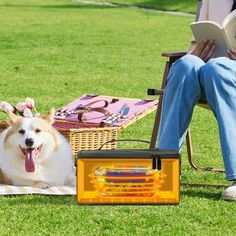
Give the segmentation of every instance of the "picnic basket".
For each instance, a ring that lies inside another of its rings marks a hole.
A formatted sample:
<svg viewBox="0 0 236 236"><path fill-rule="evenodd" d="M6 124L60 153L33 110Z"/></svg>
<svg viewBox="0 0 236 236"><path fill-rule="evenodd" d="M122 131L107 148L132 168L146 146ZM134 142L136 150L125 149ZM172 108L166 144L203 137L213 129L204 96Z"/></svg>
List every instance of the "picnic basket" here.
<svg viewBox="0 0 236 236"><path fill-rule="evenodd" d="M119 127L92 127L80 126L74 127L73 125L71 128L69 123L64 123L64 121L62 125L57 123L56 129L62 134L66 137L70 144L72 152L73 152L74 156L76 156L79 150L95 150L100 148L104 143L108 141L117 139ZM111 150L116 148L116 144L112 142L109 142L104 145L103 149L106 149ZM66 129L64 126L65 124L67 127Z"/></svg>
<svg viewBox="0 0 236 236"><path fill-rule="evenodd" d="M110 112L111 114L118 113L117 107L121 107L123 103L127 103L131 104L143 102L148 104L139 104L135 109L135 113L131 114L134 108L130 108L130 112L129 112L132 116L115 123L114 125L108 125L106 124L101 126L100 117L97 120L92 117L92 124L89 120L85 121L80 116L80 121L79 123L76 116L76 122L68 120L58 120L56 115L56 121L54 124L55 126L69 141L74 154L75 156L81 150L94 150L99 149L102 145L102 149L111 150L116 148L116 142L107 142L112 140L116 140L119 132L128 126L134 123L138 120L155 110L157 104L157 100L148 100L117 97L104 96L100 95L93 96L89 95L84 95L64 107L65 108L69 109L73 108L79 104L81 105L87 117L92 116L93 111L86 113L86 108L88 104L94 104L98 101L100 101L100 107L96 107L95 109L99 110L99 114L103 113ZM91 96L87 101L82 99L87 96ZM104 102L109 103L108 107L104 106ZM115 100L115 103L110 102Z"/></svg>
<svg viewBox="0 0 236 236"><path fill-rule="evenodd" d="M6 129L8 125L6 121L0 121L0 132L1 132L5 129Z"/></svg>

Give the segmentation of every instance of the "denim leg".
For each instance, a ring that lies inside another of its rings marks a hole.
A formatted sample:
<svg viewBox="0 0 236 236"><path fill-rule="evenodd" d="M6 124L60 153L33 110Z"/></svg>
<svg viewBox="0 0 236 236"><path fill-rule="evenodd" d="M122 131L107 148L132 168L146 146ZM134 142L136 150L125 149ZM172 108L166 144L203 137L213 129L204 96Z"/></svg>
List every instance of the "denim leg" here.
<svg viewBox="0 0 236 236"><path fill-rule="evenodd" d="M167 149L174 150L179 152L185 138L187 129L189 125L192 115L194 107L197 102L201 96L201 87L199 81L199 75L201 69L205 64L201 59L195 56L191 55L186 55L178 60L173 64L171 68L167 79L167 83L164 94L163 98L163 102L161 118L158 137L158 149Z"/></svg>
<svg viewBox="0 0 236 236"><path fill-rule="evenodd" d="M231 60L227 58L217 58L212 60L208 61L202 70L201 69L200 81L206 96L208 102L211 107L216 118L218 123L221 146L223 157L227 180L231 180L236 179L236 61Z"/></svg>

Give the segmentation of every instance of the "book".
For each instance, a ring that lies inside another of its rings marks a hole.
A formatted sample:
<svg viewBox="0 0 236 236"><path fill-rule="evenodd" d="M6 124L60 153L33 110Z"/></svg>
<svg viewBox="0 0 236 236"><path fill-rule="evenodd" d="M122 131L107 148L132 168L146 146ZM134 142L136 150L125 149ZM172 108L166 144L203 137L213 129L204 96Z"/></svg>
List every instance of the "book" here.
<svg viewBox="0 0 236 236"><path fill-rule="evenodd" d="M200 21L189 24L192 31L194 37L197 42L200 42L206 39L213 40L214 40L214 42L215 48L213 53L213 57L227 56L227 50L232 48L236 49L236 9L229 14L225 17L221 25L219 23L212 21Z"/></svg>

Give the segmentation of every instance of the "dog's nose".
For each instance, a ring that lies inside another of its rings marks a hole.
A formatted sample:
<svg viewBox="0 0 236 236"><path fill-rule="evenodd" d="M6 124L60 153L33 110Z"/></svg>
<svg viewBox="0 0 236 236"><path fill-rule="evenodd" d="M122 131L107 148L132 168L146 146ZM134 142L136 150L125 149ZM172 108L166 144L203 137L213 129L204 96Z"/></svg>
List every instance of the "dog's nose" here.
<svg viewBox="0 0 236 236"><path fill-rule="evenodd" d="M28 147L32 147L32 146L34 142L35 141L31 138L27 138L25 141L25 143Z"/></svg>

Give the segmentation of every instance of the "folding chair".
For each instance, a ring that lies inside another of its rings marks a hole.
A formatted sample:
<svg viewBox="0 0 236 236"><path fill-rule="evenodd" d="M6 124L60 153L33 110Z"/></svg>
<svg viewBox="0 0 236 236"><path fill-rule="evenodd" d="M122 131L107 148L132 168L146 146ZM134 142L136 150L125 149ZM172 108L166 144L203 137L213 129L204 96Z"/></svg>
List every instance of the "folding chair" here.
<svg viewBox="0 0 236 236"><path fill-rule="evenodd" d="M161 89L148 89L148 95L159 95L159 101L157 109L156 114L151 140L150 148L155 148L156 144L158 131L159 127L162 108L163 96L164 90L167 82L167 78L169 70L172 64L177 60L186 54L186 52L176 52L174 53L162 53L162 56L166 57L167 59L165 66L162 83L161 85ZM211 167L203 167L198 165L195 161L193 153L192 143L190 130L188 127L186 138L186 142L188 158L190 164L194 169L206 171L224 172L224 169L222 169ZM208 105L206 100L204 99L200 99L202 100L199 100L197 105L198 105L209 110L211 110L210 106ZM198 1L196 19L198 19L201 5L201 1Z"/></svg>

